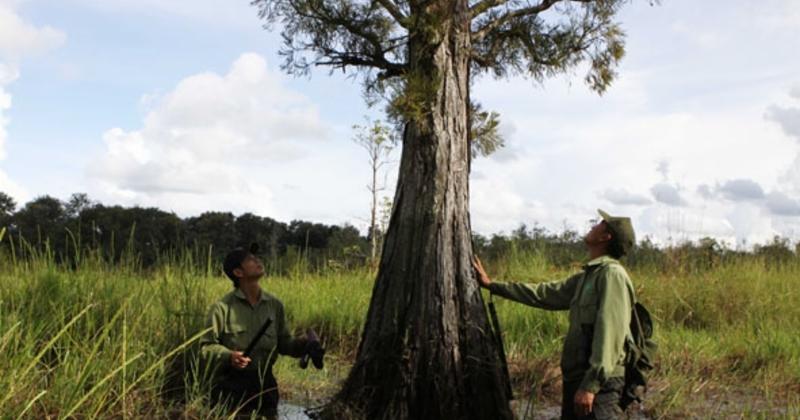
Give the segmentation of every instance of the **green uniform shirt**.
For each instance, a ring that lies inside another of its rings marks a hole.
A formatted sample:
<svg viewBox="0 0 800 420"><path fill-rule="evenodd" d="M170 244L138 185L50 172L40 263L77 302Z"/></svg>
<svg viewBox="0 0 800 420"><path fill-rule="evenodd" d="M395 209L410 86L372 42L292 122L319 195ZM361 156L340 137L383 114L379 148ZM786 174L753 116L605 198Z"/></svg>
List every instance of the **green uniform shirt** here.
<svg viewBox="0 0 800 420"><path fill-rule="evenodd" d="M524 304L550 310L569 310L569 328L565 338L561 361L562 374L566 381L581 381L580 389L595 393L608 378L624 376L625 342L631 338L630 327L632 304L634 294L629 275L618 261L608 256L602 256L587 263L582 271L563 281L535 284L506 283L494 282L488 288L493 293Z"/></svg>
<svg viewBox="0 0 800 420"><path fill-rule="evenodd" d="M250 357L252 361L245 369L265 371L265 367L270 368L279 354L287 354L297 357L302 351L302 340L293 340L286 325L283 305L278 299L262 290L259 301L254 305L250 304L241 290L237 288L212 305L209 310L206 326L212 328L200 341L202 359L214 369L230 367L230 356L232 351L244 351L250 342L268 318L272 320L271 324L257 343Z"/></svg>

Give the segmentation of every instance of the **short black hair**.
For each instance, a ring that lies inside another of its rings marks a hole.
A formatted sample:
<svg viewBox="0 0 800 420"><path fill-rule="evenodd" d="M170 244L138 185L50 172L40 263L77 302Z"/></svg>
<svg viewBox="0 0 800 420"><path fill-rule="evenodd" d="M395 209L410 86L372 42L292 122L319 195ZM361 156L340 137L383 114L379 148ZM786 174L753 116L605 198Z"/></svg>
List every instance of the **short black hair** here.
<svg viewBox="0 0 800 420"><path fill-rule="evenodd" d="M243 261L250 255L255 255L258 251L259 247L257 243L251 243L248 249L241 247L237 247L235 248L227 254L223 262L223 271L232 282L235 288L238 288L240 279L236 277L233 271L237 268L240 268Z"/></svg>

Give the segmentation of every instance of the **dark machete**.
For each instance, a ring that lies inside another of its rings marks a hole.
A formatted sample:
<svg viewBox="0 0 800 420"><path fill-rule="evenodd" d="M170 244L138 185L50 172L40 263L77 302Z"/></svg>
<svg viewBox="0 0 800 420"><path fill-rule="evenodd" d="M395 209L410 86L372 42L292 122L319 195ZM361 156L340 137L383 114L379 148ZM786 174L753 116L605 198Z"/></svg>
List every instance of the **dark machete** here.
<svg viewBox="0 0 800 420"><path fill-rule="evenodd" d="M265 333L271 324L272 320L271 318L267 318L267 319L260 329L258 331L249 344L243 354L246 357L250 357L252 352L254 349L257 343L260 339Z"/></svg>

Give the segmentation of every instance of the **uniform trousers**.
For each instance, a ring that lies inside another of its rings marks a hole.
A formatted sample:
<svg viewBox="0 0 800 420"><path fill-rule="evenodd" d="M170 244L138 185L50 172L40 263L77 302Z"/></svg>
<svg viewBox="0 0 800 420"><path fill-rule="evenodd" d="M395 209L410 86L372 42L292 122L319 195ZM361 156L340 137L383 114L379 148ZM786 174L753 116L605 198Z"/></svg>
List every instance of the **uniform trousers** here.
<svg viewBox="0 0 800 420"><path fill-rule="evenodd" d="M277 408L279 400L279 394L276 380L270 370L262 377L259 372L250 370L238 371L230 370L224 374L212 389L212 398L215 403L226 407L231 411L236 410L239 415L248 416L252 413L272 419L277 417Z"/></svg>
<svg viewBox="0 0 800 420"><path fill-rule="evenodd" d="M622 390L624 386L624 378L620 377L609 378L601 387L595 397L592 409L588 416L576 416L574 409L574 399L582 380L572 381L564 381L563 386L561 420L614 420L623 418L624 413L620 406L620 399Z"/></svg>

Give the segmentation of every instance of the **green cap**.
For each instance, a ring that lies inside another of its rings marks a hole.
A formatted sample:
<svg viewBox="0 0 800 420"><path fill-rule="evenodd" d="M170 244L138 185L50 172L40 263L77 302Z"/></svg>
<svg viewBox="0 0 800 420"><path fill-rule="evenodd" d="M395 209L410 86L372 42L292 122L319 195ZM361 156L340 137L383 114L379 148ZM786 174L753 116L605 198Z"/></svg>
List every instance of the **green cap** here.
<svg viewBox="0 0 800 420"><path fill-rule="evenodd" d="M626 217L618 217L612 216L602 210L598 209L599 214L611 230L613 235L618 241L624 253L627 254L634 245L635 243L635 233L630 218Z"/></svg>

